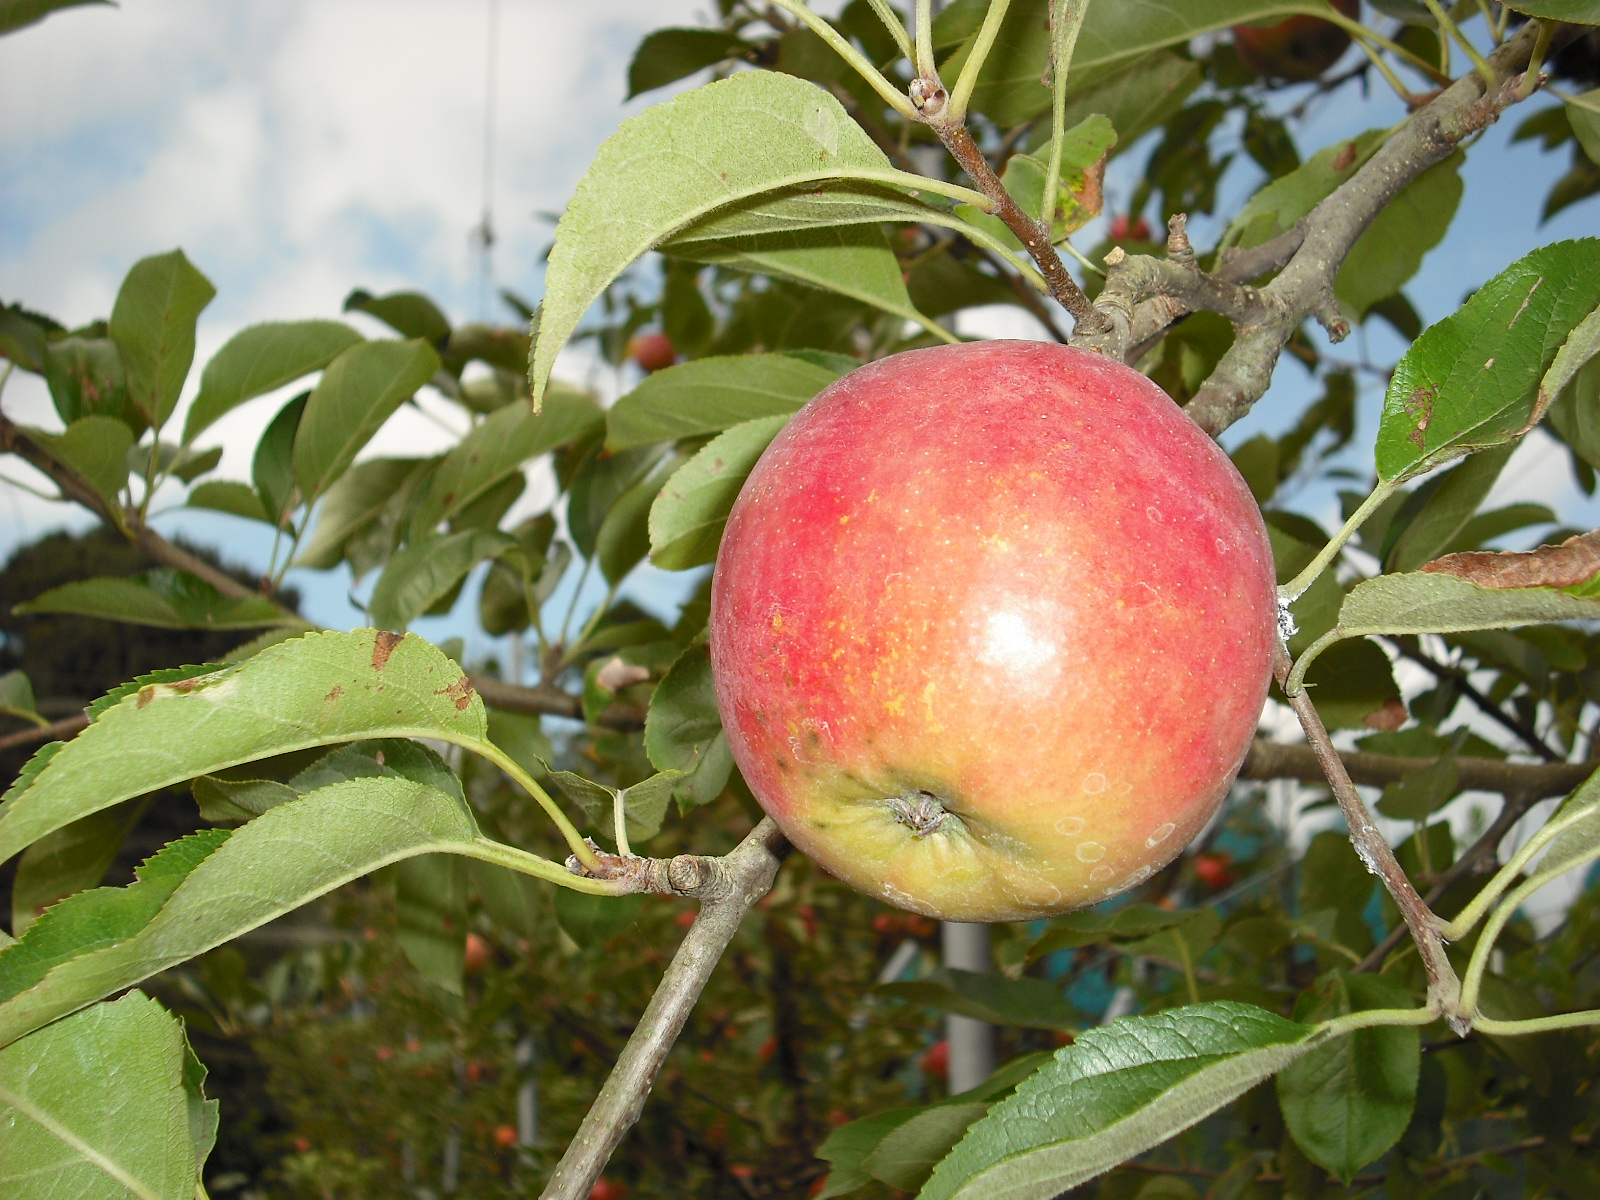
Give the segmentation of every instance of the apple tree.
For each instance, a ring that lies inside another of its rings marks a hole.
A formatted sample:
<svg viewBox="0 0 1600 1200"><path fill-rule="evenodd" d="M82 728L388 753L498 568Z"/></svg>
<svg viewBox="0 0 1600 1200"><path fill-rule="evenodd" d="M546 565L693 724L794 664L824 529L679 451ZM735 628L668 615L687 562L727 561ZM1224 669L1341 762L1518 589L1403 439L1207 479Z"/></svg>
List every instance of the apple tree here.
<svg viewBox="0 0 1600 1200"><path fill-rule="evenodd" d="M1543 203L1548 215L1600 192L1600 91L1596 91L1597 2L1206 0L1166 7L1099 0L959 0L940 9L855 0L830 18L795 0L722 0L715 26L653 32L633 59L633 93L714 74L628 121L602 146L557 226L541 303L512 325L458 324L417 292L348 297L395 336L367 337L340 319L272 320L243 329L204 365L185 408L197 323L215 289L180 250L137 260L105 321L71 330L17 302L0 311L5 370L44 378L60 428L27 428L0 413L0 445L160 566L53 587L19 609L238 635L221 660L149 672L51 723L20 672L0 680L6 747L40 744L0 803L0 861L15 859L12 935L0 950L0 1173L9 1195L202 1196L219 1114L179 1019L240 1024L269 988L233 944L312 905L349 904L379 945L326 954L301 991L312 1012L382 965L462 1040L545 994L583 993L581 1018L624 1026L596 1095L575 1096L566 1151L542 1157L525 1126L455 1127L440 1144L448 1185L488 1195L592 1196L624 1136L669 1103L680 1126L613 1167L639 1195L1048 1197L1595 1195L1598 888L1536 925L1524 903L1600 856L1600 784L1591 778L1600 708L1600 541L1532 502L1484 507L1512 451L1538 428L1592 493L1600 449L1600 238L1567 239L1501 263L1455 311L1425 329L1404 289L1456 215L1462 164L1502 116L1573 163ZM713 565L742 484L797 410L860 365L961 339L958 313L997 303L1027 312L1050 338L1142 371L1212 440L1262 406L1283 408L1282 433L1236 441L1232 464L1261 510L1278 587L1267 623L1273 694L1224 812L1190 849L1103 906L996 926L994 972L932 965L927 931L831 882L790 850L735 760L707 644ZM156 496L273 529L274 558L253 588L157 532ZM305 1194L391 1194L407 1155L375 1131L370 1154L328 1145L285 1176ZM368 629L318 630L275 598L291 566L368 578ZM941 1092L917 1032L931 1010L999 1028L1004 1061ZM1302 144L1307 105L1361 86L1394 88L1405 119L1331 145ZM558 352L576 337L651 368L612 405L552 376ZM234 408L282 392L245 481L218 479L206 431ZM448 405L463 432L439 455L362 456L402 405ZM470 662L406 629L462 603L470 581L482 630L518 647L507 663ZM195 820L119 888L101 882L150 796ZM770 987L773 1088L739 1064L736 1009L757 975ZM411 1084L465 1096L469 1064L400 1035ZM671 623L628 597L645 560L697 580ZM1122 154L1137 159L1139 184L1098 247L1071 240L1103 214L1106 170ZM1266 177L1198 248L1188 217L1215 213L1229 169L1248 160ZM1402 335L1399 361L1374 363L1345 340L1373 320ZM370 1073L350 1076L333 1124L361 1141ZM1343 491L1336 530L1293 506L1311 484ZM1287 350L1321 394L1297 411L1276 368ZM742 1165L688 1118L742 1121ZM532 463L553 500L514 522ZM526 960L508 973L486 965L485 933ZM62 5L0 7L1 30ZM1358 428L1361 394L1382 395L1376 429Z"/></svg>

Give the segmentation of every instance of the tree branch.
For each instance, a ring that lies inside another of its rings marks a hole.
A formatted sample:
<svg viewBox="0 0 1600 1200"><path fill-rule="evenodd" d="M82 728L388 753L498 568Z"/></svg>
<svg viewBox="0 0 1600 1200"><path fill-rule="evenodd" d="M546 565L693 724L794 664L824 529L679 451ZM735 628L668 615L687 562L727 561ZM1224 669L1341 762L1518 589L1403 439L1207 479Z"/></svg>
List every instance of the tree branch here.
<svg viewBox="0 0 1600 1200"><path fill-rule="evenodd" d="M710 859L684 855L669 861L677 885L671 890L703 899L700 913L685 937L617 1063L541 1194L541 1200L586 1200L611 1154L638 1118L654 1080L715 967L751 907L771 889L780 861L789 848L774 823L767 817L725 858Z"/></svg>
<svg viewBox="0 0 1600 1200"><path fill-rule="evenodd" d="M1536 22L1532 22L1493 53L1489 63L1504 83L1490 93L1478 72L1465 75L1416 112L1354 175L1320 203L1299 225L1264 246L1230 256L1213 275L1196 270L1179 270L1143 255L1112 263L1107 285L1094 306L1108 316L1103 329L1081 322L1072 343L1122 360L1130 347L1141 348L1186 313L1205 308L1229 316L1236 328L1236 340L1185 410L1214 438L1248 412L1267 388L1282 348L1308 315L1317 317L1336 343L1349 332L1333 294L1333 280L1355 242L1390 201L1422 173L1448 156L1465 139L1494 121L1504 109L1522 99L1520 72L1528 65L1538 36ZM1228 288L1280 266L1280 274L1261 290Z"/></svg>
<svg viewBox="0 0 1600 1200"><path fill-rule="evenodd" d="M1527 796L1530 804L1540 799L1565 795L1591 775L1596 764L1570 763L1520 763L1473 757L1454 758L1461 789L1496 792L1509 796ZM1289 745L1258 738L1251 746L1238 778L1257 780L1291 778L1310 783L1326 783L1317 753L1309 745ZM1355 783L1372 786L1387 786L1436 760L1354 751L1337 754L1347 775Z"/></svg>
<svg viewBox="0 0 1600 1200"><path fill-rule="evenodd" d="M44 726L33 726L0 736L0 753L15 748L74 736L89 724L87 714L77 714Z"/></svg>
<svg viewBox="0 0 1600 1200"><path fill-rule="evenodd" d="M0 451L13 452L51 478L65 498L93 512L106 526L126 536L152 560L203 579L224 596L236 600L262 594L166 538L133 515L113 507L97 491L20 427L0 412ZM513 711L582 720L581 699L548 682L528 687L474 674L469 681L489 705ZM642 728L644 714L631 705L614 705L602 714L596 724L624 731ZM44 731L24 730L0 740L0 749L44 739ZM86 721L67 729L69 722L58 722L64 734L75 733Z"/></svg>

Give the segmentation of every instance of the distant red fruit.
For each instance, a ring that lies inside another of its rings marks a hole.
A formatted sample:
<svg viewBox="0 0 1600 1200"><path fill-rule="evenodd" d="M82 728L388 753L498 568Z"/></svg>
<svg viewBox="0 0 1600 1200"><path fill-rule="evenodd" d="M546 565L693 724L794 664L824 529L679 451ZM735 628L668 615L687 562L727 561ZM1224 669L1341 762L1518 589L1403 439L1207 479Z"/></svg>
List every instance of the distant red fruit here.
<svg viewBox="0 0 1600 1200"><path fill-rule="evenodd" d="M517 1130L512 1125L502 1124L495 1127L492 1135L494 1143L499 1149L509 1149L515 1146L518 1140Z"/></svg>
<svg viewBox="0 0 1600 1200"><path fill-rule="evenodd" d="M1214 891L1220 891L1232 886L1236 879L1230 856L1219 853L1202 853L1194 857L1193 863L1196 876L1209 888Z"/></svg>
<svg viewBox="0 0 1600 1200"><path fill-rule="evenodd" d="M653 372L672 366L677 360L677 351L670 338L664 333L639 334L631 340L629 347L629 354L638 365L647 372Z"/></svg>
<svg viewBox="0 0 1600 1200"><path fill-rule="evenodd" d="M1336 24L1320 18L1302 15L1268 26L1241 25L1233 27L1235 52L1241 64L1263 78L1296 82L1314 79L1339 59L1351 42L1350 36ZM1359 0L1330 0L1331 6L1347 18L1358 19L1360 11Z"/></svg>
<svg viewBox="0 0 1600 1200"><path fill-rule="evenodd" d="M469 932L465 940L465 949L464 968L467 975L476 976L482 973L489 963L492 956L492 950L488 942L478 934Z"/></svg>
<svg viewBox="0 0 1600 1200"><path fill-rule="evenodd" d="M929 1075L941 1078L947 1077L949 1068L949 1045L948 1040L941 1040L933 1045L922 1057L920 1064L924 1072Z"/></svg>
<svg viewBox="0 0 1600 1200"><path fill-rule="evenodd" d="M605 1177L601 1177L595 1184L590 1193L589 1200L622 1200L626 1190L623 1185Z"/></svg>
<svg viewBox="0 0 1600 1200"><path fill-rule="evenodd" d="M773 1056L777 1047L777 1042L775 1037L769 1035L763 1042L758 1050L758 1057L763 1061L769 1061Z"/></svg>
<svg viewBox="0 0 1600 1200"><path fill-rule="evenodd" d="M740 1179L748 1179L754 1176L754 1168L746 1164L736 1164L729 1167L729 1173Z"/></svg>
<svg viewBox="0 0 1600 1200"><path fill-rule="evenodd" d="M1112 219L1109 230L1110 239L1115 242L1130 241L1149 241L1151 234L1151 230L1148 222L1142 215L1130 222L1129 214L1119 214Z"/></svg>

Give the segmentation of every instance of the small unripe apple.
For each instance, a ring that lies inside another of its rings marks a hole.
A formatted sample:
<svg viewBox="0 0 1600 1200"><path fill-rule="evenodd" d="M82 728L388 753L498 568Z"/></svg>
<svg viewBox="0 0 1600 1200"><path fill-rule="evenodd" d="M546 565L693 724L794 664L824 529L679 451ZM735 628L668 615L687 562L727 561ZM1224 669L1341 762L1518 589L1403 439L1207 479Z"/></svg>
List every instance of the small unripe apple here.
<svg viewBox="0 0 1600 1200"><path fill-rule="evenodd" d="M629 344L629 354L638 366L648 372L658 371L674 365L677 360L677 353L672 341L666 334L658 332L636 335Z"/></svg>
<svg viewBox="0 0 1600 1200"><path fill-rule="evenodd" d="M1258 506L1227 456L1151 381L1117 361L1055 344L998 341L911 351L861 367L820 392L777 436L747 480L727 523L713 584L710 647L718 704L734 757L757 799L797 847L834 875L891 905L950 921L1018 921L1093 905L1148 878L1190 842L1221 803L1250 744L1267 690L1276 611L1273 562Z"/></svg>
<svg viewBox="0 0 1600 1200"><path fill-rule="evenodd" d="M1350 44L1350 36L1335 23L1317 17L1298 15L1272 25L1241 25L1233 27L1235 53L1244 67L1265 79L1276 79L1298 82L1314 79L1338 60ZM1349 19L1359 19L1360 0L1329 0L1332 7Z"/></svg>

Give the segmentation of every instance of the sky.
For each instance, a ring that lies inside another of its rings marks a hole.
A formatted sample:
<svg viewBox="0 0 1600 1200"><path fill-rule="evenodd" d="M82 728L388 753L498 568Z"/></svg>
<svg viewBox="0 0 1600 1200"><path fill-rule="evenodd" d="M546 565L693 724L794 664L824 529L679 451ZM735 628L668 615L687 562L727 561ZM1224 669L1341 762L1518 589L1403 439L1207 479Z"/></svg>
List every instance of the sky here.
<svg viewBox="0 0 1600 1200"><path fill-rule="evenodd" d="M119 6L70 9L0 41L0 299L44 311L71 326L108 314L122 276L137 258L181 246L219 291L200 321L197 368L238 329L260 320L336 316L351 288L424 290L456 320L512 318L492 298L499 285L536 300L553 223L603 138L666 92L624 103L626 66L641 36L660 25L702 23L706 0L126 0ZM1514 110L1467 155L1464 200L1446 249L1430 254L1407 291L1427 323L1447 315L1472 288L1536 245L1600 231L1600 201L1588 200L1540 226L1541 198L1568 159L1509 139L1525 112ZM1518 452L1489 501L1542 500L1571 520L1600 524L1600 506L1577 493L1562 452L1537 433ZM1299 139L1305 152L1404 116L1398 101L1380 84L1365 100L1350 87L1314 107ZM162 532L218 546L233 560L263 569L271 548L270 531L232 518L177 509L155 519ZM53 528L88 526L81 512L0 483L0 554ZM374 440L367 454L433 453L465 425L446 403L425 401L426 414L404 410ZM254 440L286 396L258 399L225 418L201 442L226 447L218 477L246 479ZM1225 445L1284 428L1315 387L1295 363L1281 365L1268 398L1226 436ZM310 618L333 627L363 624L346 572L292 572ZM58 425L41 382L21 375L2 398L8 415L27 424ZM646 568L631 589L647 605L667 613L694 581ZM1009 308L964 315L962 333L1032 337L1031 318ZM1391 363L1404 348L1377 322L1335 354ZM1366 387L1351 465L1369 468L1381 388ZM627 383L569 352L556 370L613 396ZM1114 161L1107 185L1112 210L1134 190L1140 153ZM473 636L470 602L451 616L418 623L426 637ZM1230 212L1262 179L1243 164L1224 181L1220 211ZM1301 505L1332 527L1334 499L1329 488L1302 496ZM488 272L476 231L488 202L497 236ZM1215 220L1196 215L1190 227L1202 247L1221 233ZM523 512L550 498L535 476ZM356 313L345 318L372 336L386 330ZM0 476L28 480L28 470L8 458ZM1101 233L1092 225L1078 241L1092 247Z"/></svg>

